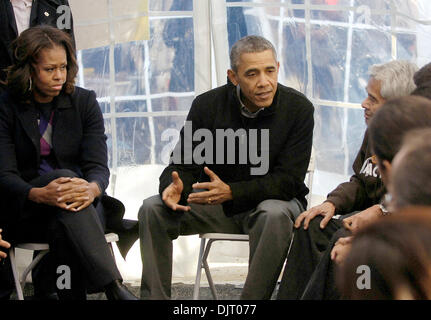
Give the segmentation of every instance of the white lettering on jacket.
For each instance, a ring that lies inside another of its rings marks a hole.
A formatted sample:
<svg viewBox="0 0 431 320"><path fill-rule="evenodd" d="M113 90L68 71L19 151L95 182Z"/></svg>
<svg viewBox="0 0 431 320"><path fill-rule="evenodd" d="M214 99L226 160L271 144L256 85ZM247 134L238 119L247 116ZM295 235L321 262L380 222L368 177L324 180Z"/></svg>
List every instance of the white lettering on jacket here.
<svg viewBox="0 0 431 320"><path fill-rule="evenodd" d="M372 157L369 157L369 158L365 160L362 167L360 171L360 174L364 174L366 177L371 176L377 178L381 178L377 165L373 164Z"/></svg>

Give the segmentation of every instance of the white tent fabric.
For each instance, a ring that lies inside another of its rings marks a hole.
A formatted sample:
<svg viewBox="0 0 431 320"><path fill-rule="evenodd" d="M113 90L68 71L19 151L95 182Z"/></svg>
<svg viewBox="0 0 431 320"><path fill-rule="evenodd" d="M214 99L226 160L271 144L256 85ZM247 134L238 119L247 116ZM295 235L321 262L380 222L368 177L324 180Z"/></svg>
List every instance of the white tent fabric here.
<svg viewBox="0 0 431 320"><path fill-rule="evenodd" d="M78 50L107 46L111 44L111 42L118 43L142 40L149 40L148 0L124 0L120 1L110 0L95 0L91 1L79 0L71 0L69 3L73 13L74 23L74 29L76 40Z"/></svg>

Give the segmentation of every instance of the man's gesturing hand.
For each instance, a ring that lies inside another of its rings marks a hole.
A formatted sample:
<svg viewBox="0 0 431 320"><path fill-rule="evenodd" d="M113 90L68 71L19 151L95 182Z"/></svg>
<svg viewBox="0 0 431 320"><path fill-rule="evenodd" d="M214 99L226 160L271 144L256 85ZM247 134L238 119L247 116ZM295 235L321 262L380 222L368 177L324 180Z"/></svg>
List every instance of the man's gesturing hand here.
<svg viewBox="0 0 431 320"><path fill-rule="evenodd" d="M178 174L175 170L172 173L172 183L167 187L165 189L162 194L162 199L166 205L170 208L175 211L179 210L182 211L189 211L191 207L187 206L183 206L178 204L181 198L181 196L183 189L183 183Z"/></svg>
<svg viewBox="0 0 431 320"><path fill-rule="evenodd" d="M312 219L319 215L324 216L320 224L320 226L323 230L327 224L334 215L335 211L335 206L329 202L325 202L321 204L301 213L298 217L295 222L295 227L298 228L301 226L302 221L304 221L304 230L308 229L309 224Z"/></svg>
<svg viewBox="0 0 431 320"><path fill-rule="evenodd" d="M229 185L225 183L212 171L208 167L204 167L204 172L210 177L210 182L198 183L193 184L193 189L205 189L209 191L191 193L188 198L188 203L205 204L209 204L213 205L216 204L220 204L224 202L232 199L232 192Z"/></svg>

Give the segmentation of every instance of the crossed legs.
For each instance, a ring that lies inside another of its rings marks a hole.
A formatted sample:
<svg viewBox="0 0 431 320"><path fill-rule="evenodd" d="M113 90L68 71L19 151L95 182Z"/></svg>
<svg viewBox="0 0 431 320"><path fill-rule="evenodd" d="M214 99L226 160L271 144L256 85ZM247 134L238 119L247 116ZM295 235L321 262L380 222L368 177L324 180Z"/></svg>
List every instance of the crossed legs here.
<svg viewBox="0 0 431 320"><path fill-rule="evenodd" d="M55 283L57 266L64 265L70 267L72 283L70 290L66 289L58 291L60 298L71 299L85 299L86 294L85 290L89 287L97 291L101 290L108 284L115 280L121 280L121 276L116 266L114 258L105 240L104 234L93 204L78 212L72 212L55 207L33 203L29 201L24 208L22 218L11 229L14 242L48 242L50 246L50 253L43 258L47 260L40 265L45 269L42 278L48 277L48 279L35 279L35 285L49 283L48 288ZM72 171L63 169L54 171L33 180L31 184L35 186L42 186L59 177L72 177L76 176Z"/></svg>

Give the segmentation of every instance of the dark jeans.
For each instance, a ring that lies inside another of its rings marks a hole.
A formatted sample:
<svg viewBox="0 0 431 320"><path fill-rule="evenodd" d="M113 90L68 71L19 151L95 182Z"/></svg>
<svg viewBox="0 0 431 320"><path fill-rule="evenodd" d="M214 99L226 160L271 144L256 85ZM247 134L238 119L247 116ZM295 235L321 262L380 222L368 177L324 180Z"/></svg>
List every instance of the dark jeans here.
<svg viewBox="0 0 431 320"><path fill-rule="evenodd" d="M47 242L50 247L50 251L43 259L33 275L33 279L36 290L49 291L55 288L61 299L86 299L87 288L92 292L103 290L106 285L117 279L122 279L116 266L114 258L105 239L103 229L93 204L78 212L72 212L55 207L38 204L28 201L25 206L23 218L9 227L8 231L9 241L13 243L32 242ZM76 176L72 171L61 169L40 176L29 183L36 187L42 187L58 177L72 177ZM59 266L69 266L71 273L71 289L57 289L56 282L58 276L57 271Z"/></svg>
<svg viewBox="0 0 431 320"><path fill-rule="evenodd" d="M302 226L295 230L293 243L289 254L287 260L284 273L281 281L277 299L284 299L288 300L299 299L315 300L332 299L338 299L339 295L335 284L334 265L330 257L331 252L335 243L339 238L349 236L350 232L343 227L342 220L335 219L331 219L325 228L321 230L320 225L323 217L319 216L310 221L308 230L304 230Z"/></svg>

